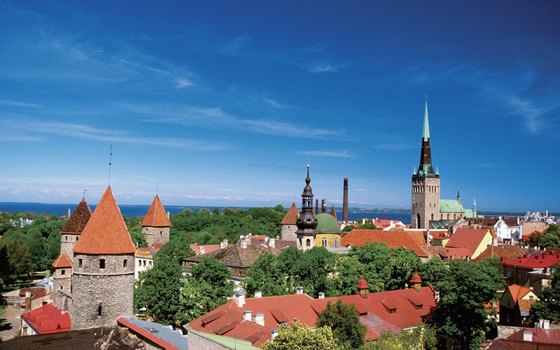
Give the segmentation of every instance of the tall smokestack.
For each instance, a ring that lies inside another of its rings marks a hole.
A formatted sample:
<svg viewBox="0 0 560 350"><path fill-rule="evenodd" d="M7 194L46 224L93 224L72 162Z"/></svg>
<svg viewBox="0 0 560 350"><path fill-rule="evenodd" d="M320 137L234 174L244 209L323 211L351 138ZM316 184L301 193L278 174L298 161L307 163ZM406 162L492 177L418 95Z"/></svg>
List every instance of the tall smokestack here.
<svg viewBox="0 0 560 350"><path fill-rule="evenodd" d="M342 217L342 221L346 223L347 221L348 223L348 178L344 178L343 193L343 202Z"/></svg>
<svg viewBox="0 0 560 350"><path fill-rule="evenodd" d="M321 213L326 213L327 209L326 200L324 197L321 201Z"/></svg>
<svg viewBox="0 0 560 350"><path fill-rule="evenodd" d="M315 214L317 215L319 212L319 201L320 200L316 199L315 206Z"/></svg>

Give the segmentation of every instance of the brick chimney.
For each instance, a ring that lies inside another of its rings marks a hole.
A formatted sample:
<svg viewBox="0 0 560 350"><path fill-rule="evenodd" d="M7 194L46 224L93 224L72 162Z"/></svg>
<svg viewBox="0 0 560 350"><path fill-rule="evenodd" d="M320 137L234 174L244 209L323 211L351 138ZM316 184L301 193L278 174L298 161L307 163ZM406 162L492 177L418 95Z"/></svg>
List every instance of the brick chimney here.
<svg viewBox="0 0 560 350"><path fill-rule="evenodd" d="M254 318L254 322L259 325L264 327L265 324L264 319L264 314L262 313L255 313Z"/></svg>
<svg viewBox="0 0 560 350"><path fill-rule="evenodd" d="M343 200L342 217L342 221L345 223L349 222L348 221L348 178L344 177L343 188Z"/></svg>
<svg viewBox="0 0 560 350"><path fill-rule="evenodd" d="M301 286L297 286L296 289L296 295L299 295L304 294L304 288Z"/></svg>

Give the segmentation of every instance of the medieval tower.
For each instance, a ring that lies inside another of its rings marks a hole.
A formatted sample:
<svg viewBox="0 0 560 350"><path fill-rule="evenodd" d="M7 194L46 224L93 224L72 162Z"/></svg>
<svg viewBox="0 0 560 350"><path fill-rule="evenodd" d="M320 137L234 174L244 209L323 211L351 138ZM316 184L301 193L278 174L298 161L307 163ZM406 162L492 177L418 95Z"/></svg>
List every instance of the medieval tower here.
<svg viewBox="0 0 560 350"><path fill-rule="evenodd" d="M310 166L308 162L307 167L307 176L305 180L306 185L301 196L302 198L302 208L296 224L298 229L296 232L297 238L297 247L301 250L308 250L315 246L316 228L318 224L318 221L313 212L313 193L310 184L311 181L310 176Z"/></svg>
<svg viewBox="0 0 560 350"><path fill-rule="evenodd" d="M99 202L91 217L83 230L79 240L74 247L72 285L72 301L71 310L73 330L101 327L115 327L118 316L131 317L133 313L134 257L135 249L119 208L114 198L110 187L108 187Z"/></svg>
<svg viewBox="0 0 560 350"><path fill-rule="evenodd" d="M169 241L170 233L170 222L160 199L158 195L156 195L147 213L142 222L142 232L146 240L148 248L154 245L154 244L163 245Z"/></svg>
<svg viewBox="0 0 560 350"><path fill-rule="evenodd" d="M428 229L430 221L440 219L440 177L438 172L434 172L432 162L430 141L427 98L426 96L421 151L419 168L412 174L412 215L411 222L413 228Z"/></svg>
<svg viewBox="0 0 560 350"><path fill-rule="evenodd" d="M59 256L52 265L55 269L54 273L53 288L53 297L55 305L60 309L64 311L68 310L72 290L71 285L72 269L73 249L87 223L92 215L91 211L84 197L80 202L61 231L61 247Z"/></svg>

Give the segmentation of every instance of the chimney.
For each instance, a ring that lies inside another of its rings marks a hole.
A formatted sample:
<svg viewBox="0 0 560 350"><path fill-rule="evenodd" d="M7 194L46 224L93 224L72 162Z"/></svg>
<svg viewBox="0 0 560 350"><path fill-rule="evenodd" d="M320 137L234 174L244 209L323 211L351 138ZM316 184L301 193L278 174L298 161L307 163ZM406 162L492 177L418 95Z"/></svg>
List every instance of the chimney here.
<svg viewBox="0 0 560 350"><path fill-rule="evenodd" d="M435 291L434 297L437 303L438 302L440 301L440 293L439 291Z"/></svg>
<svg viewBox="0 0 560 350"><path fill-rule="evenodd" d="M249 310L245 310L243 313L242 320L245 321L251 321L252 319L252 312Z"/></svg>
<svg viewBox="0 0 560 350"><path fill-rule="evenodd" d="M228 239L223 239L223 240L220 244L220 249L226 249L228 246Z"/></svg>
<svg viewBox="0 0 560 350"><path fill-rule="evenodd" d="M300 295L304 294L303 292L304 290L302 286L297 286L296 289L296 295Z"/></svg>
<svg viewBox="0 0 560 350"><path fill-rule="evenodd" d="M246 249L247 247L247 240L245 239L241 239L240 245L242 249Z"/></svg>
<svg viewBox="0 0 560 350"><path fill-rule="evenodd" d="M255 313L254 318L254 322L259 325L264 327L265 322L264 321L264 314L262 313Z"/></svg>
<svg viewBox="0 0 560 350"><path fill-rule="evenodd" d="M235 291L233 297L234 300L237 306L240 308L245 304L245 296L243 292L241 291Z"/></svg>
<svg viewBox="0 0 560 350"><path fill-rule="evenodd" d="M205 254L205 247L203 246L199 246L198 252L200 256L201 255Z"/></svg>
<svg viewBox="0 0 560 350"><path fill-rule="evenodd" d="M533 334L532 330L525 329L523 332L523 341L532 342L533 340Z"/></svg>
<svg viewBox="0 0 560 350"><path fill-rule="evenodd" d="M25 293L25 312L27 312L31 310L31 292L27 291Z"/></svg>
<svg viewBox="0 0 560 350"><path fill-rule="evenodd" d="M318 214L319 212L319 201L320 200L316 199L315 206L315 214Z"/></svg>
<svg viewBox="0 0 560 350"><path fill-rule="evenodd" d="M262 292L260 291L255 291L254 298L262 298Z"/></svg>
<svg viewBox="0 0 560 350"><path fill-rule="evenodd" d="M272 329L271 332L271 339L275 339L278 334L278 329Z"/></svg>
<svg viewBox="0 0 560 350"><path fill-rule="evenodd" d="M271 248L275 248L275 240L277 239L273 238L269 238L268 243L269 247Z"/></svg>
<svg viewBox="0 0 560 350"><path fill-rule="evenodd" d="M546 329L550 329L550 322L549 320L541 319L539 321L539 328Z"/></svg>
<svg viewBox="0 0 560 350"><path fill-rule="evenodd" d="M327 209L326 200L324 197L321 201L321 213L326 213Z"/></svg>
<svg viewBox="0 0 560 350"><path fill-rule="evenodd" d="M319 292L318 295L318 299L324 299L325 297L325 293L323 292Z"/></svg>
<svg viewBox="0 0 560 350"><path fill-rule="evenodd" d="M343 188L343 200L342 217L342 221L345 223L349 222L348 221L348 178L344 177Z"/></svg>

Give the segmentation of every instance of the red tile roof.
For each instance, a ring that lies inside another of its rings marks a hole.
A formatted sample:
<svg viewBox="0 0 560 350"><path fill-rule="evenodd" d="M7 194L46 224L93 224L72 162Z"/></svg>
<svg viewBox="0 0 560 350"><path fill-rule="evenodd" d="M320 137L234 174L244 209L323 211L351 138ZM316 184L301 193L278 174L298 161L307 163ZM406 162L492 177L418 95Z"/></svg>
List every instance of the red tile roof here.
<svg viewBox="0 0 560 350"><path fill-rule="evenodd" d="M67 268L72 267L72 260L63 252L61 252L58 258L53 262L52 266L55 268Z"/></svg>
<svg viewBox="0 0 560 350"><path fill-rule="evenodd" d="M542 268L548 268L556 264L560 264L560 254L550 251L546 253L539 256L530 256L514 259L503 259L501 264L512 266L525 268L529 269Z"/></svg>
<svg viewBox="0 0 560 350"><path fill-rule="evenodd" d="M164 208L162 204L158 195L156 195L147 213L142 222L142 227L170 227L170 223Z"/></svg>
<svg viewBox="0 0 560 350"><path fill-rule="evenodd" d="M284 217L281 223L281 225L296 225L299 214L298 210L294 202L293 202L290 208Z"/></svg>
<svg viewBox="0 0 560 350"><path fill-rule="evenodd" d="M434 290L429 286L416 291L411 288L402 290L388 291L376 293L369 293L366 298L359 295L344 296L321 299L314 299L305 294L301 294L256 298L247 298L244 305L239 307L234 299L207 314L189 323L189 327L199 331L218 334L252 341L254 346L261 346L270 338L271 330L276 329L284 322L292 322L297 319L308 327L315 327L319 313L330 303L336 303L339 299L345 303L355 305L356 309L360 315L360 322L367 326L368 330L366 334L367 339L378 339L382 332L389 331L398 332L405 328L420 324L436 303ZM251 311L253 316L257 313L262 313L264 317L264 328L252 322L243 320L243 311Z"/></svg>
<svg viewBox="0 0 560 350"><path fill-rule="evenodd" d="M48 334L65 332L69 332L71 327L71 322L70 315L67 311L63 313L52 304L45 304L39 308L22 314L21 317L39 334Z"/></svg>
<svg viewBox="0 0 560 350"><path fill-rule="evenodd" d="M533 331L532 341L535 343L560 345L560 329L554 329L532 328L525 328L513 334L506 339L513 340L523 340L523 331ZM550 349L548 348L543 348L544 349Z"/></svg>
<svg viewBox="0 0 560 350"><path fill-rule="evenodd" d="M462 228L458 228L447 243L446 248L463 248L467 251L460 251L456 250L455 253L463 256L472 257L476 250L479 246L489 231L488 229L480 229Z"/></svg>
<svg viewBox="0 0 560 350"><path fill-rule="evenodd" d="M26 292L30 292L31 294L31 300L35 300L44 297L48 294L48 292L47 288L43 287L30 287L28 288L21 288L19 292L19 296L21 297L25 297L26 296Z"/></svg>
<svg viewBox="0 0 560 350"><path fill-rule="evenodd" d="M420 231L388 231L378 230L354 229L342 238L342 246L346 246L359 247L363 246L367 243L381 243L385 244L390 248L396 248L401 247L413 251L418 257L428 257L428 254L423 247L424 243L423 233Z"/></svg>
<svg viewBox="0 0 560 350"><path fill-rule="evenodd" d="M81 237L73 248L74 253L83 254L93 254L97 255L104 254L134 254L135 249L119 208L114 198L110 187L108 187L99 202L95 210L83 231Z"/></svg>
<svg viewBox="0 0 560 350"><path fill-rule="evenodd" d="M480 261L487 258L495 257L509 259L516 259L524 256L525 252L519 246L515 245L499 245L495 246L490 246L477 257L473 260Z"/></svg>
<svg viewBox="0 0 560 350"><path fill-rule="evenodd" d="M507 288L514 302L516 303L528 293L531 291L530 289L520 285L514 284L513 285L509 285Z"/></svg>
<svg viewBox="0 0 560 350"><path fill-rule="evenodd" d="M82 199L75 209L73 213L68 220L64 226L61 231L62 234L81 234L92 214L91 210L86 201L84 197Z"/></svg>
<svg viewBox="0 0 560 350"><path fill-rule="evenodd" d="M357 286L358 290L367 289L369 288L368 285L367 281L362 277L359 281Z"/></svg>

